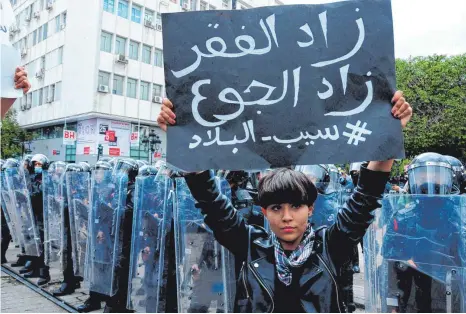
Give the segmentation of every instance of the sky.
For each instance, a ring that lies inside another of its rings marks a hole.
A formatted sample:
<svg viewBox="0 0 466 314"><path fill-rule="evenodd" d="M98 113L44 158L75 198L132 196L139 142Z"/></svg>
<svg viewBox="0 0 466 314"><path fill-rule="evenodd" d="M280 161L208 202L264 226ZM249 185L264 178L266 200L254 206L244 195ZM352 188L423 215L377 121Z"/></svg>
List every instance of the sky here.
<svg viewBox="0 0 466 314"><path fill-rule="evenodd" d="M392 5L394 25L395 51L396 58L407 58L411 56L425 56L435 54L440 54L453 55L466 53L466 0L392 0ZM337 2L334 0L280 0L285 4L311 4Z"/></svg>

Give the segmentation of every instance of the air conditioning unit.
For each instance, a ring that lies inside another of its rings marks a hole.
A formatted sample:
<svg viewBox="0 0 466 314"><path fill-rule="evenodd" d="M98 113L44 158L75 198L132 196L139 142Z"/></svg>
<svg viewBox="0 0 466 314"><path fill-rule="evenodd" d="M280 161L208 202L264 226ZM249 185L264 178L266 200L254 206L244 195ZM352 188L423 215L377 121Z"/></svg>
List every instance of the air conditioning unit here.
<svg viewBox="0 0 466 314"><path fill-rule="evenodd" d="M25 20L26 22L30 22L31 20L31 15L29 14L30 15L26 16Z"/></svg>
<svg viewBox="0 0 466 314"><path fill-rule="evenodd" d="M49 11L53 9L53 1L48 0L50 1L47 2L46 8L48 11L49 9Z"/></svg>
<svg viewBox="0 0 466 314"><path fill-rule="evenodd" d="M20 30L16 25L12 25L10 28L10 33L13 34L20 32Z"/></svg>
<svg viewBox="0 0 466 314"><path fill-rule="evenodd" d="M115 60L119 63L127 64L128 62L128 60L126 56L122 54L120 54L117 56L117 60Z"/></svg>
<svg viewBox="0 0 466 314"><path fill-rule="evenodd" d="M26 110L26 105L25 104L23 105L24 104L20 105L20 110L22 111Z"/></svg>
<svg viewBox="0 0 466 314"><path fill-rule="evenodd" d="M151 19L146 19L144 23L145 26L150 28L154 28L154 25Z"/></svg>
<svg viewBox="0 0 466 314"><path fill-rule="evenodd" d="M60 29L63 30L65 29L66 25L67 24L61 24Z"/></svg>
<svg viewBox="0 0 466 314"><path fill-rule="evenodd" d="M31 109L31 102L29 102L27 103L25 108L27 109Z"/></svg>
<svg viewBox="0 0 466 314"><path fill-rule="evenodd" d="M40 69L37 73L36 71L36 78L40 79L43 78L45 72L44 69Z"/></svg>
<svg viewBox="0 0 466 314"><path fill-rule="evenodd" d="M163 101L162 97L158 96L154 96L153 98L153 102L156 103L162 103L162 99Z"/></svg>
<svg viewBox="0 0 466 314"><path fill-rule="evenodd" d="M102 84L98 86L98 92L103 93L109 93L109 87L106 85L102 85Z"/></svg>
<svg viewBox="0 0 466 314"><path fill-rule="evenodd" d="M158 31L162 31L162 24L158 23L156 26L156 30Z"/></svg>
<svg viewBox="0 0 466 314"><path fill-rule="evenodd" d="M34 18L39 19L40 17L40 13L41 12L38 11L34 12L34 16L33 14Z"/></svg>
<svg viewBox="0 0 466 314"><path fill-rule="evenodd" d="M25 48L24 47L21 51L21 57L25 57L27 54L27 49Z"/></svg>
<svg viewBox="0 0 466 314"><path fill-rule="evenodd" d="M53 102L53 97L49 97L46 99L46 103L50 104L51 103Z"/></svg>
<svg viewBox="0 0 466 314"><path fill-rule="evenodd" d="M183 10L187 11L188 9L188 3L186 2L184 2L182 7L183 9Z"/></svg>

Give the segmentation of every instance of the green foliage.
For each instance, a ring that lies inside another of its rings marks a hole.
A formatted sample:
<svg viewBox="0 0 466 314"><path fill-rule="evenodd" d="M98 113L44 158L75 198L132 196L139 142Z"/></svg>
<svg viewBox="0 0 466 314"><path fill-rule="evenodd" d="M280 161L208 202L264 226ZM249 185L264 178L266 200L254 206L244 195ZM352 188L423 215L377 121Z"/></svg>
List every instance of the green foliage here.
<svg viewBox="0 0 466 314"><path fill-rule="evenodd" d="M466 54L462 55L449 57L436 55L427 57L418 57L406 60L397 60L396 64L398 89L402 90L407 100L413 106L413 118L405 130L405 145L407 157L411 158L418 154L425 152L436 152L442 154L451 155L466 161Z"/></svg>
<svg viewBox="0 0 466 314"><path fill-rule="evenodd" d="M30 140L30 135L24 130L20 127L16 119L16 112L11 108L7 113L5 117L2 121L1 136L1 146L0 157L4 159L21 156L23 151L23 143Z"/></svg>

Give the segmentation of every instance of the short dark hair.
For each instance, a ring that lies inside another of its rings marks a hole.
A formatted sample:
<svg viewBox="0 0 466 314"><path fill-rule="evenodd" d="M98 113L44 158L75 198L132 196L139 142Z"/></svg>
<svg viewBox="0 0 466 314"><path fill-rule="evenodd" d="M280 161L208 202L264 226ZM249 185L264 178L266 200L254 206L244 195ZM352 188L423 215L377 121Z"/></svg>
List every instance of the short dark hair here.
<svg viewBox="0 0 466 314"><path fill-rule="evenodd" d="M264 208L273 204L280 204L287 203L312 206L317 198L317 189L308 176L301 172L284 168L280 168L269 173L260 179L258 190L258 205Z"/></svg>

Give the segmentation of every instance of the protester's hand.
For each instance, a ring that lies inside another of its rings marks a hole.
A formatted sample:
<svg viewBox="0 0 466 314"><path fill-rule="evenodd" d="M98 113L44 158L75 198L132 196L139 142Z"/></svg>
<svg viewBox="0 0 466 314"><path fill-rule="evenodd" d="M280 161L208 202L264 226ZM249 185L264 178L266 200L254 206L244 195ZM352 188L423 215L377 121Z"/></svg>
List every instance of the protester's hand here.
<svg viewBox="0 0 466 314"><path fill-rule="evenodd" d="M14 80L16 89L22 89L24 94L25 94L30 90L31 86L31 85L28 79L28 75L27 72L24 67L17 67L15 73Z"/></svg>
<svg viewBox="0 0 466 314"><path fill-rule="evenodd" d="M411 259L406 262L411 266L411 267L416 269L417 267L417 266L413 260Z"/></svg>
<svg viewBox="0 0 466 314"><path fill-rule="evenodd" d="M407 124L410 120L412 116L413 112L412 108L410 105L403 96L403 94L401 91L397 91L394 96L392 100L392 104L394 104L394 105L391 112L394 117L400 119L402 127L403 128L405 128Z"/></svg>
<svg viewBox="0 0 466 314"><path fill-rule="evenodd" d="M174 107L170 100L166 98L164 98L162 104L161 110L157 119L158 124L161 129L165 131L167 130L167 125L173 125L176 123L175 118L176 120L176 116L173 111L173 107Z"/></svg>

